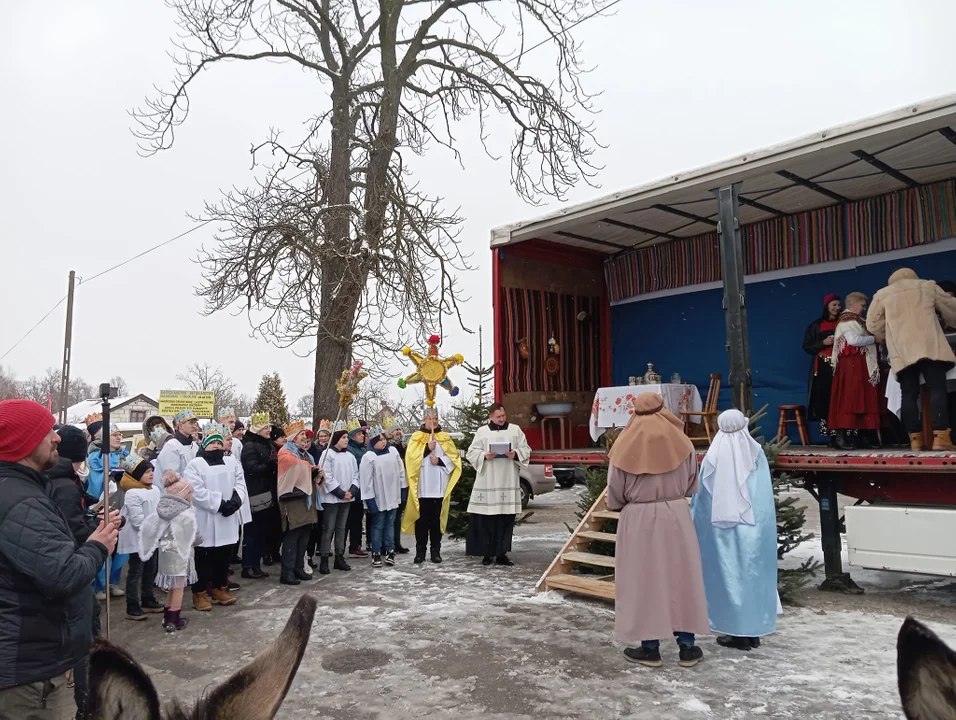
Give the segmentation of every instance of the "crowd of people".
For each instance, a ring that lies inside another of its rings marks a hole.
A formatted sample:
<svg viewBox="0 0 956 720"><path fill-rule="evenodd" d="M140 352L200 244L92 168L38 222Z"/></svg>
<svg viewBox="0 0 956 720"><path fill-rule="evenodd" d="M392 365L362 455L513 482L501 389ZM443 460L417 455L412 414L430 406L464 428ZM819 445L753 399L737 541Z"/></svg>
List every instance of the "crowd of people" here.
<svg viewBox="0 0 956 720"><path fill-rule="evenodd" d="M837 449L878 447L898 433L915 450L954 451L950 417L956 409L956 393L948 393L947 373L956 366L956 357L945 335L945 329L956 327L956 284L919 279L912 269L902 268L891 274L887 286L875 293L872 300L863 292L851 292L843 299L835 293L824 296L822 316L807 326L802 348L812 356L807 407L809 420L819 420L822 432ZM929 412L933 435L932 446L924 447L920 401L922 382L929 392ZM892 373L899 384L901 397L900 423L888 409L886 388Z"/></svg>
<svg viewBox="0 0 956 720"><path fill-rule="evenodd" d="M125 597L127 620L142 621L162 613L162 628L169 633L185 630L189 619L183 615L187 587L194 612L238 604L231 565L241 565L241 580L264 580L271 575L264 567L280 564L279 583L298 586L319 574L351 571L350 561L369 559L373 568L392 566L409 550L402 546L402 534L415 536L414 566L441 562L452 492L462 472L462 459L452 437L442 429L435 407L425 407L421 427L406 440L403 428L388 417L372 428L362 420L321 422L314 433L301 421L273 426L267 413L254 413L247 429L228 406L202 428L196 413L185 408L168 421L157 415L145 420L143 441L132 453L122 449L122 434L96 414L87 417L85 430L68 424L59 428L47 408L25 399L0 403L0 718L83 718L88 706L88 658L92 640L101 633L101 600ZM468 510L475 521L468 548L480 554L484 565L508 566L515 516L520 510L519 470L529 462L530 450L521 430L509 424L503 406L491 406L488 425L479 430L466 455L477 475Z"/></svg>

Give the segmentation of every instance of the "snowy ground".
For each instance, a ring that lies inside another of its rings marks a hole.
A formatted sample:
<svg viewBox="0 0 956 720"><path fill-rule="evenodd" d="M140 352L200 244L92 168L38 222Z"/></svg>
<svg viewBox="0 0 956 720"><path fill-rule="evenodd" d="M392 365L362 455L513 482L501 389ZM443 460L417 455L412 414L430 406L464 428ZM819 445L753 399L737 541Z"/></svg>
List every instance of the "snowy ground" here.
<svg viewBox="0 0 956 720"><path fill-rule="evenodd" d="M277 585L276 578L244 582L238 606L201 614L190 611L187 631L166 636L155 621L140 624L115 619L114 638L142 662L165 697L192 698L230 673L277 635L302 590L311 591L320 602L311 642L279 717L391 718L900 718L895 673L895 636L906 613L924 619L948 641L956 641L956 590L953 582L849 569L868 593L861 597L836 596L808 588L797 597L801 607L788 607L776 633L754 652L742 653L720 649L710 637L700 638L706 661L690 671L677 667L675 645L662 646L666 667L655 671L627 664L612 639L613 605L555 593L533 596L533 585L568 535L564 523L572 523L578 488L541 496L531 504L535 514L517 530L513 569L485 568L464 555L462 544L447 543L444 565L412 568L410 556L400 557L400 566L375 570L356 560L352 573L336 573L296 588ZM819 552L818 543L808 543L801 553Z"/></svg>

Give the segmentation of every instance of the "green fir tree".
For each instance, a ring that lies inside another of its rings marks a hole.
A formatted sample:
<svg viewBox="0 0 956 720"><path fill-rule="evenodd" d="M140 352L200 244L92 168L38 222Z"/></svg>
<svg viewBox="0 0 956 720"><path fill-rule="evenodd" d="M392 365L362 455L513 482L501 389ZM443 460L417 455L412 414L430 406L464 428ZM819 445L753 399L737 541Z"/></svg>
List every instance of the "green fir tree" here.
<svg viewBox="0 0 956 720"><path fill-rule="evenodd" d="M257 396L253 406L256 412L269 412L271 424L282 426L290 421L286 397L284 392L279 374L277 373L263 375Z"/></svg>

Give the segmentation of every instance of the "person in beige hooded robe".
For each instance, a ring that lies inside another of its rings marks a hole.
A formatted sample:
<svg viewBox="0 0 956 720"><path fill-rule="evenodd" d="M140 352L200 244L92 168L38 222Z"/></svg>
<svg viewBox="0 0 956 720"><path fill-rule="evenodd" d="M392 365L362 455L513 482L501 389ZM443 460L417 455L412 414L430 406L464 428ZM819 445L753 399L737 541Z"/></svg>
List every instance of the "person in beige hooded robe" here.
<svg viewBox="0 0 956 720"><path fill-rule="evenodd" d="M643 393L634 398L634 414L612 447L609 456L607 503L608 509L621 511L616 540L615 613L615 638L621 642L638 645L624 650L627 660L651 667L661 667L660 639L672 634L678 639L680 666L692 667L702 660L703 653L695 644L695 634L710 633L699 545L687 499L698 492L697 460L693 445L684 433L682 422L664 408L662 397L655 393Z"/></svg>

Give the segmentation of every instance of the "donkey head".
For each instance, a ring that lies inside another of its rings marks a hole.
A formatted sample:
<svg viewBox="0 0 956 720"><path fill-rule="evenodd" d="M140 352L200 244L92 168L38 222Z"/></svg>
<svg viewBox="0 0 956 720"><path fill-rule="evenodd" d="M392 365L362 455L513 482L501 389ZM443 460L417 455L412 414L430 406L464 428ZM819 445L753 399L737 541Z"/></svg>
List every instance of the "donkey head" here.
<svg viewBox="0 0 956 720"><path fill-rule="evenodd" d="M956 720L956 654L933 632L913 618L907 617L898 635L898 683L904 714L908 720Z"/></svg>
<svg viewBox="0 0 956 720"><path fill-rule="evenodd" d="M235 720L266 720L274 717L285 697L299 666L309 639L317 602L311 595L302 595L279 637L250 663L238 671L223 683L205 694L192 709L186 710L177 703L162 713L157 692L152 682L140 666L123 650L104 641L97 641L90 656L90 717L99 720L141 719L148 720L216 720L229 718Z"/></svg>

